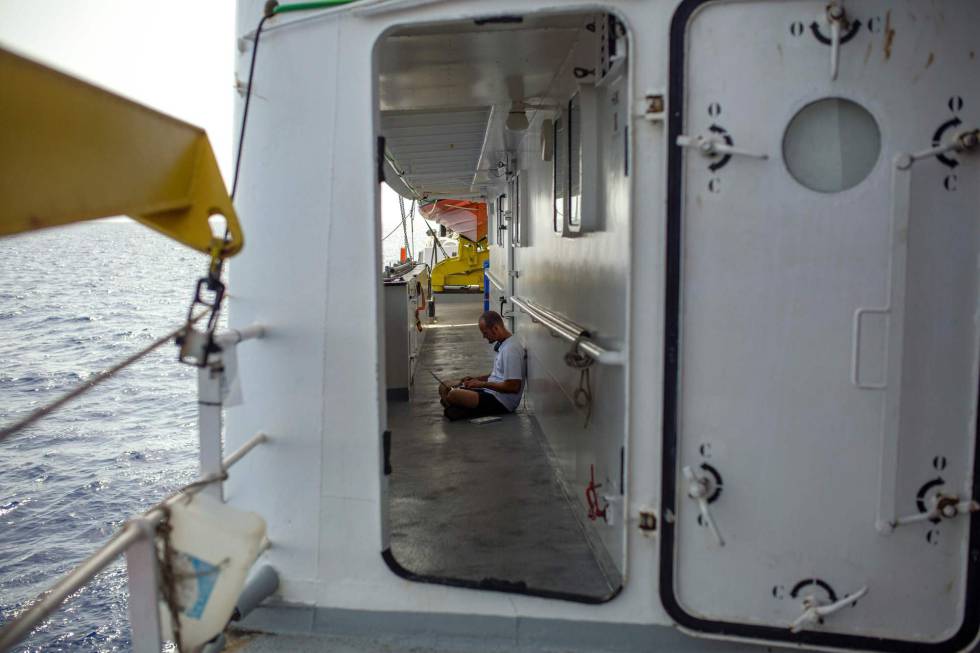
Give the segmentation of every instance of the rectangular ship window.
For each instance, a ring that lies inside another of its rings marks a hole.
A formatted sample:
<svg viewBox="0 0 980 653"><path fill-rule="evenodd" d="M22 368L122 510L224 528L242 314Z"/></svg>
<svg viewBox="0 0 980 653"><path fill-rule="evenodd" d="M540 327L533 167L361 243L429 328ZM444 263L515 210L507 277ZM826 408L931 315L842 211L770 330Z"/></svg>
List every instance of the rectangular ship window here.
<svg viewBox="0 0 980 653"><path fill-rule="evenodd" d="M580 124L581 120L580 97L577 93L569 102L568 109L568 156L569 160L568 223L574 230L580 227L582 218L582 145Z"/></svg>
<svg viewBox="0 0 980 653"><path fill-rule="evenodd" d="M569 169L568 145L565 121L561 117L554 122L554 154L553 159L554 193L553 232L563 234L567 211L566 207Z"/></svg>

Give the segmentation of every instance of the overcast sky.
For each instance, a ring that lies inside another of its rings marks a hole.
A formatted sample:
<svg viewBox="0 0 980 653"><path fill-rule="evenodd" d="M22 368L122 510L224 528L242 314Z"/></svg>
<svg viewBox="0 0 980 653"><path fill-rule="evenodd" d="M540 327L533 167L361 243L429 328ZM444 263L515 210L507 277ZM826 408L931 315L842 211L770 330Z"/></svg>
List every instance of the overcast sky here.
<svg viewBox="0 0 980 653"><path fill-rule="evenodd" d="M234 0L0 0L0 45L8 48L151 106L206 129L227 181L231 168L231 125L234 96Z"/></svg>
<svg viewBox="0 0 980 653"><path fill-rule="evenodd" d="M235 34L235 0L0 0L0 46L30 57L206 129L229 188L232 173ZM400 220L396 194L385 188L382 204L382 229L385 234ZM425 230L421 220L416 220L416 242L420 247Z"/></svg>

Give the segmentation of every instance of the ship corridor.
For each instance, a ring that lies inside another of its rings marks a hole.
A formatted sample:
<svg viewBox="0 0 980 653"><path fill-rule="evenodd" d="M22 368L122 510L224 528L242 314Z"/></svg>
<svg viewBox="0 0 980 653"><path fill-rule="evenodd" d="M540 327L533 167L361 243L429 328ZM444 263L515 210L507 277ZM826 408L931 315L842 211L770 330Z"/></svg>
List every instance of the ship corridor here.
<svg viewBox="0 0 980 653"><path fill-rule="evenodd" d="M412 400L388 403L389 428L392 432L389 485L390 548L393 556L410 576L439 583L455 580L490 588L597 599L611 595L620 585L615 568L596 543L592 543L553 471L548 446L535 419L524 406L497 422L475 425L466 421L448 422L438 401L437 383L426 369L448 380L489 370L494 355L475 325L483 309L481 294L437 295L438 314L423 344Z"/></svg>
<svg viewBox="0 0 980 653"><path fill-rule="evenodd" d="M440 292L444 287L483 284L483 263L457 256L454 270L479 277L460 283L425 260L390 270L384 284L385 364L390 474L386 475L385 560L394 573L413 580L595 603L611 600L620 591L625 564L626 422L627 369L625 357L630 256L630 149L627 27L611 14L592 11L501 16L436 24L410 24L390 29L375 44L378 109L375 123L384 182L421 211L431 211L436 199L479 204L469 242L488 262L489 301L526 350L524 400L516 412L491 423L449 422L443 415L433 373L449 382L490 373L494 354L476 326L483 307L483 294ZM584 332L591 346L613 356L574 363ZM435 290L435 318L422 318L425 333L418 333L414 322L431 294Z"/></svg>

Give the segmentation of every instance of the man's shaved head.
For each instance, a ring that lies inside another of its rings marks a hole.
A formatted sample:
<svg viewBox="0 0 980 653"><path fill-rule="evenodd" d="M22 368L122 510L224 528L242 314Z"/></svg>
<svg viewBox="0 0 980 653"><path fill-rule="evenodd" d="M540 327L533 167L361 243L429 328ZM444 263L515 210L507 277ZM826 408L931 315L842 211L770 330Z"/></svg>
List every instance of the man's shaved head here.
<svg viewBox="0 0 980 653"><path fill-rule="evenodd" d="M486 311L480 316L478 326L483 337L490 343L494 343L503 341L511 335L504 323L502 316L498 313L494 311Z"/></svg>
<svg viewBox="0 0 980 653"><path fill-rule="evenodd" d="M491 329L497 325L503 326L503 319L501 315L495 311L490 310L484 312L479 319L483 322L485 327Z"/></svg>

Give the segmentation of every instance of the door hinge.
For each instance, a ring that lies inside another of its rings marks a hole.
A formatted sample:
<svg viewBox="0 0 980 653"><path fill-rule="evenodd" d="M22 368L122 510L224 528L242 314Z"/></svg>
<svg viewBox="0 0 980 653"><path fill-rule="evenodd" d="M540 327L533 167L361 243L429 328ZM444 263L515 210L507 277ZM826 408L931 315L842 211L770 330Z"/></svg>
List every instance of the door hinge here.
<svg viewBox="0 0 980 653"><path fill-rule="evenodd" d="M657 123L661 123L665 120L666 108L665 97L663 93L658 91L651 91L646 94L644 98L638 102L638 115L649 122Z"/></svg>

